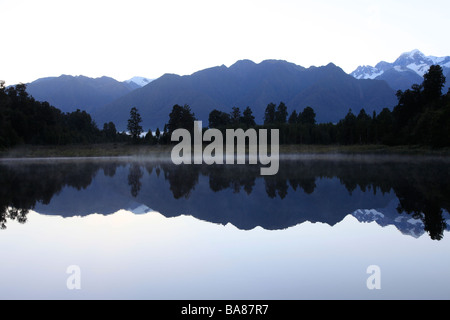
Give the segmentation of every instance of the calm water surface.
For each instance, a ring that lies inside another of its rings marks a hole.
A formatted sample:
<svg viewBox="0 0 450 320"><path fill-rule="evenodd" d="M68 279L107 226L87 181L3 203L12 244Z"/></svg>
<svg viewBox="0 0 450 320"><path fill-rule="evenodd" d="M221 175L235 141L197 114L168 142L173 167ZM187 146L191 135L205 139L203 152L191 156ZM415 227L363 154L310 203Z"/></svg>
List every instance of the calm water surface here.
<svg viewBox="0 0 450 320"><path fill-rule="evenodd" d="M153 160L141 158L114 159L4 160L0 161L0 299L450 299L450 214L450 162L438 159L399 157L337 156L301 156L283 160L275 177L261 177L258 166L175 166L168 160ZM366 283L374 275L367 272L368 266L378 266L377 281L381 289L370 290ZM78 289L70 290L67 284L72 275L67 269L76 265Z"/></svg>

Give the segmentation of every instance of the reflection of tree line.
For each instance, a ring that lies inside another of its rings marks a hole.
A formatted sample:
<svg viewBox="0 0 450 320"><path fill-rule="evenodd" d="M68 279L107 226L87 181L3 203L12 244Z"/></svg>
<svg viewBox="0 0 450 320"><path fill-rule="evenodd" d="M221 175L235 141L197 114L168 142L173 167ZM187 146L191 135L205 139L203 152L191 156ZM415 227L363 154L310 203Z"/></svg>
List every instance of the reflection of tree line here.
<svg viewBox="0 0 450 320"><path fill-rule="evenodd" d="M61 163L57 165L49 163L27 165L23 164L12 166L4 165L0 166L0 226L2 229L6 228L6 221L9 219L25 223L27 219L26 214L35 207L36 203L48 204L54 195L59 193L66 186L70 186L79 190L84 189L90 185L97 171L102 167L99 163L95 165L84 163ZM115 171L109 173L114 175ZM108 167L105 167L105 174Z"/></svg>
<svg viewBox="0 0 450 320"><path fill-rule="evenodd" d="M443 218L443 209L450 211L450 175L449 166L438 162L426 165L421 165L408 162L379 163L342 161L317 161L286 161L281 163L279 173L275 176L260 177L259 166L220 165L206 166L175 166L168 162L154 162L130 163L128 171L128 183L132 197L137 197L141 189L145 169L149 175L154 172L159 176L162 171L165 180L169 183L174 199L189 198L201 175L209 178L209 187L214 192L230 189L237 193L242 191L248 194L252 193L257 179L263 179L267 197L284 199L289 192L301 191L307 194L312 194L316 187L317 178L338 178L342 184L351 193L359 187L363 192L386 193L394 191L400 202L397 209L399 213L405 212L424 222L426 230L432 238L438 240L442 239L446 224ZM90 185L97 172L102 169L105 175L111 177L115 175L117 167L126 164L115 162L38 164L12 167L5 165L0 167L0 226L5 229L7 219L25 222L28 210L33 209L37 202L45 204L49 203L53 195L58 193L66 186L82 189Z"/></svg>

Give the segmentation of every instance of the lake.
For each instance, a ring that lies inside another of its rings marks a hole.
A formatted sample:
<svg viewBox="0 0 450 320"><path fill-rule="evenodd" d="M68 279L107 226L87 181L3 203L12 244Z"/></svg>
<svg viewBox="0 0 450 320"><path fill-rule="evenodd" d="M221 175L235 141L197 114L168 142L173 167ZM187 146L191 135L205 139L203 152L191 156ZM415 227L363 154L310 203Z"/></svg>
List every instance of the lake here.
<svg viewBox="0 0 450 320"><path fill-rule="evenodd" d="M450 161L441 158L393 156L297 155L284 157L280 162L280 170L276 176L261 176L258 165L173 165L169 159L129 158L45 159L4 159L0 161L0 299L226 299L236 300L359 299L450 299Z"/></svg>

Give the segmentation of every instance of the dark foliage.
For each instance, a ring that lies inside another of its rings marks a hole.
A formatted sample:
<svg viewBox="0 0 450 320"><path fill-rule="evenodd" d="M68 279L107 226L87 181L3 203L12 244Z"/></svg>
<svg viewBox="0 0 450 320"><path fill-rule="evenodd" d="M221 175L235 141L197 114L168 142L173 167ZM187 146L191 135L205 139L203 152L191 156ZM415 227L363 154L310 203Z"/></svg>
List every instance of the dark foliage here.
<svg viewBox="0 0 450 320"><path fill-rule="evenodd" d="M419 145L437 148L450 146L450 90L446 95L441 94L446 79L442 73L442 68L438 66L432 66L429 71L424 77L424 82L420 85L413 85L409 90L397 92L398 103L392 111L386 107L377 115L375 111L370 115L366 113L365 109L361 109L357 115L350 109L345 117L337 123L316 123L316 114L313 108L307 107L302 110L293 110L289 117L286 105L282 101L278 107L273 103L269 103L265 110L264 123L261 127L253 123L238 127L247 128L254 127L280 130L280 144L338 144L345 145L362 144L407 145ZM229 120L234 116L215 109L210 115L210 128L236 128L236 123Z"/></svg>
<svg viewBox="0 0 450 320"><path fill-rule="evenodd" d="M126 141L129 137L118 133L113 122L103 124L103 130L100 130L90 115L85 111L78 110L70 113L64 113L60 110L52 106L47 102L41 102L37 101L26 92L26 85L22 84L6 88L3 83L0 83L0 148L8 148L20 144L49 145L86 144L102 142L109 142Z"/></svg>
<svg viewBox="0 0 450 320"><path fill-rule="evenodd" d="M421 145L437 148L450 146L450 91L442 95L445 79L441 66L431 66L421 85L413 85L409 90L397 92L398 103L392 110L385 108L377 115L375 111L370 115L362 108L357 115L350 109L344 118L336 123L317 123L315 110L309 106L301 110L293 110L289 117L288 108L282 101L277 105L271 102L266 106L263 125L257 125L253 111L248 105L242 113L239 107L233 107L230 113L215 109L209 113L209 127L224 130L228 128L240 128L244 129L255 128L280 129L280 144L339 144L343 145L362 144L407 145ZM105 123L101 131L88 113L79 110L69 113L64 113L45 102L38 102L26 92L26 85L21 84L14 87L5 88L4 83L0 83L0 148L8 148L18 144L40 144L59 145L79 143L130 141L130 137L123 133L118 133L113 122ZM155 137L150 131L144 139L139 138L142 132L140 115L135 108L130 110L129 129L135 142L170 144L172 132L180 127L192 131L196 118L189 105L180 106L176 104L169 115L169 120L161 133L158 127Z"/></svg>

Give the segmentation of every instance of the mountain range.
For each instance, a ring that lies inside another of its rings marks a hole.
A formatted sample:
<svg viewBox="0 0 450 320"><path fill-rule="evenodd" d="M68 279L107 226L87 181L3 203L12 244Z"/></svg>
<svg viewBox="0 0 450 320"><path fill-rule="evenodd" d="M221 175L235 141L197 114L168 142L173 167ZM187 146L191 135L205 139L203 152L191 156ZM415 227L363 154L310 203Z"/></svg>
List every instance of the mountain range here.
<svg viewBox="0 0 450 320"><path fill-rule="evenodd" d="M85 110L91 114L99 126L106 122L113 121L119 130L125 130L131 107L137 107L142 117L144 130L162 128L167 121L173 105L189 104L196 117L207 125L209 113L215 108L229 113L233 107L238 107L242 110L248 106L252 109L257 123L262 123L265 107L271 102L276 104L283 102L287 105L289 114L294 110L301 111L307 106L311 106L316 112L318 122L336 122L343 118L351 108L356 115L363 107L369 115L374 111L379 112L386 107L391 109L397 102L395 91L408 89L413 84L422 82L424 74L432 64L440 64L446 76L450 80L450 57L426 56L417 49L403 54L393 63L382 61L375 66L361 66L348 75L339 67L331 63L325 66L306 68L283 60L267 60L257 63L247 60L241 60L228 67L224 65L210 68L188 75L166 74L155 80L142 77L134 77L126 81L121 82L109 77L92 78L66 75L39 79L27 85L28 92L37 100L46 101L65 112L70 112L78 109Z"/></svg>
<svg viewBox="0 0 450 320"><path fill-rule="evenodd" d="M110 77L91 78L84 76L62 75L58 77L51 77L41 78L26 85L29 94L39 101L47 101L52 105L60 109L64 112L71 112L77 109L83 110L90 112L115 100L130 92L139 88L151 82L151 80L143 77L135 77L124 82L120 82Z"/></svg>
<svg viewBox="0 0 450 320"><path fill-rule="evenodd" d="M155 79L150 79L145 77L137 76L125 81L124 82L135 89L140 88L148 84L154 80Z"/></svg>
<svg viewBox="0 0 450 320"><path fill-rule="evenodd" d="M101 123L112 121L120 128L124 127L129 116L129 111L132 106L138 108L144 120L143 127L149 129L162 128L168 121L168 116L174 104L189 104L197 119L207 124L209 113L215 108L229 113L233 107L238 107L242 110L248 106L251 107L257 123L262 123L265 108L271 102L278 104L283 101L288 107L288 113L294 110L301 111L309 105L315 110L318 122L336 122L343 118L351 108L356 113L363 107L369 112L380 111L385 107L394 107L396 100L394 91L384 81L357 79L345 73L342 69L331 63L326 66L305 68L285 61L275 60L267 60L257 64L249 60L241 60L229 67L223 65L199 71L191 75L183 76L172 74L166 74L147 85L128 94L109 104L97 109L93 116Z"/></svg>
<svg viewBox="0 0 450 320"><path fill-rule="evenodd" d="M431 65L441 65L444 74L449 81L447 81L446 89L448 89L450 85L450 56L443 57L427 56L420 51L416 49L412 51L404 53L392 63L384 61L379 62L375 67L371 66L360 66L350 74L357 79L369 79L384 80L395 90L405 90L409 88L414 84L418 84L422 83L424 74L428 71Z"/></svg>

